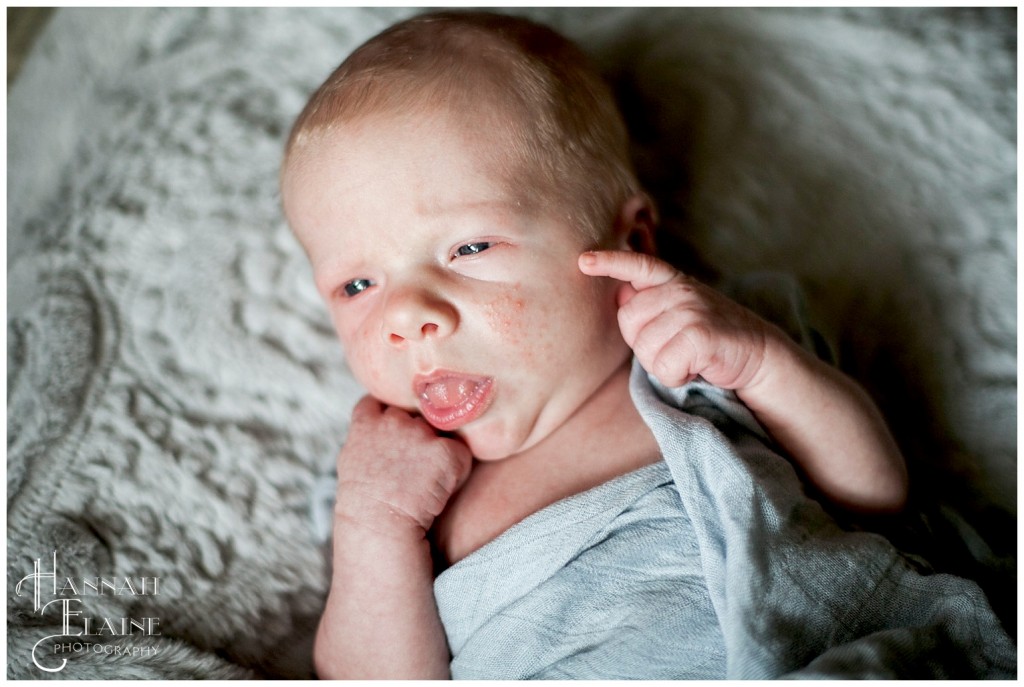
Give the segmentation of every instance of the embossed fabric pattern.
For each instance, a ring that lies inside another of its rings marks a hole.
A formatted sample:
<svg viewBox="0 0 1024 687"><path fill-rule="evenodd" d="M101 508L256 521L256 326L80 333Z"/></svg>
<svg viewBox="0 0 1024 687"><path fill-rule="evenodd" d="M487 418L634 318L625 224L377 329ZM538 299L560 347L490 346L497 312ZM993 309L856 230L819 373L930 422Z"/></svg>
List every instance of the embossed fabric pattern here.
<svg viewBox="0 0 1024 687"><path fill-rule="evenodd" d="M329 551L311 523L310 495L318 481L331 474L351 408L363 392L348 372L305 260L281 217L276 172L287 129L311 92L354 46L412 11L404 9L61 9L53 15L8 94L8 678L309 677L311 641L329 584ZM1016 507L1016 10L754 10L524 9L590 49L614 85L634 135L639 171L660 204L667 257L729 277L760 269L790 273L807 289L812 317L837 341L840 362L875 394L919 475L946 475L934 485L958 505L983 503L1012 514ZM99 651L68 653L63 671L47 675L32 661L35 642L61 630L57 616L40 613L14 585L56 551L62 577L160 578L159 595L98 595L82 601L91 617L160 619L160 636L101 636L94 641L123 649L146 643L158 651L139 656Z"/></svg>

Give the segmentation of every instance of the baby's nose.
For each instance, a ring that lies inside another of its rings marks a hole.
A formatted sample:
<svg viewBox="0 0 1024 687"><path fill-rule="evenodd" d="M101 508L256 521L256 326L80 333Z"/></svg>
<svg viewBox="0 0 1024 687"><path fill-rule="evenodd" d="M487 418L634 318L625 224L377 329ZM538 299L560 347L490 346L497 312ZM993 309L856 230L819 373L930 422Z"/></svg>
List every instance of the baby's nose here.
<svg viewBox="0 0 1024 687"><path fill-rule="evenodd" d="M451 303L439 296L421 289L404 289L390 294L385 307L382 335L386 343L401 347L409 341L421 341L429 339L446 337L454 331L458 322L457 312Z"/></svg>

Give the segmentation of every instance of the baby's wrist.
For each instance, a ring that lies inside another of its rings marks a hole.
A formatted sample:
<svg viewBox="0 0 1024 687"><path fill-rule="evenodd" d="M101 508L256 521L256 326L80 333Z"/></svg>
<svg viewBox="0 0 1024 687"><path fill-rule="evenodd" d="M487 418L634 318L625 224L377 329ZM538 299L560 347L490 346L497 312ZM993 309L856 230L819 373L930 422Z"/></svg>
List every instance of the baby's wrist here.
<svg viewBox="0 0 1024 687"><path fill-rule="evenodd" d="M410 516L378 500L362 498L354 494L339 490L339 495L334 512L334 530L336 540L339 534L355 540L368 539L390 541L400 544L421 543L426 541L427 528Z"/></svg>
<svg viewBox="0 0 1024 687"><path fill-rule="evenodd" d="M346 575L359 574L375 577L381 575L390 577L396 575L418 577L424 575L430 576L434 565L429 541L423 532L411 527L369 521L365 519L336 515L334 525L332 556L334 569Z"/></svg>
<svg viewBox="0 0 1024 687"><path fill-rule="evenodd" d="M757 400L763 397L770 401L777 398L778 392L794 374L799 374L808 367L810 356L782 331L773 325L769 325L765 334L765 340L762 357L758 368L747 385L735 391L747 405L757 405Z"/></svg>

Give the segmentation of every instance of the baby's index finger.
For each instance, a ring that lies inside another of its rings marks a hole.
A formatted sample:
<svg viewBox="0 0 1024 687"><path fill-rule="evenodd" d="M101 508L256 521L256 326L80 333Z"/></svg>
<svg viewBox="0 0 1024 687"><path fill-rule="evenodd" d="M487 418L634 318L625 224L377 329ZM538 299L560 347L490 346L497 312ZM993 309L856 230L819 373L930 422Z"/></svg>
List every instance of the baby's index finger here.
<svg viewBox="0 0 1024 687"><path fill-rule="evenodd" d="M582 253L579 258L579 267L582 272L591 276L604 276L630 283L636 290L643 290L664 284L676 277L680 273L672 266L657 258L647 254L630 251L616 250L612 251L590 251Z"/></svg>

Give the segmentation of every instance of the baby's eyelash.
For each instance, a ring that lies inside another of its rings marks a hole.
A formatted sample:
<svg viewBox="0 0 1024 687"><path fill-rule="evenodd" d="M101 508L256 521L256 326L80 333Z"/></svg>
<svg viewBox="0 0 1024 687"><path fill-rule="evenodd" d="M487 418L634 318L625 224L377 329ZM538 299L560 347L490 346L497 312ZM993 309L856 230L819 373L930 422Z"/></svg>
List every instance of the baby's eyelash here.
<svg viewBox="0 0 1024 687"><path fill-rule="evenodd" d="M374 285L372 281L368 279L355 279L343 285L339 291L346 297L349 298L353 297L364 291Z"/></svg>
<svg viewBox="0 0 1024 687"><path fill-rule="evenodd" d="M452 255L453 258L474 255L482 252L492 247L492 242L473 242L471 243L465 244L457 248Z"/></svg>

